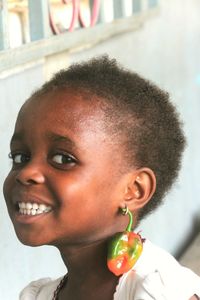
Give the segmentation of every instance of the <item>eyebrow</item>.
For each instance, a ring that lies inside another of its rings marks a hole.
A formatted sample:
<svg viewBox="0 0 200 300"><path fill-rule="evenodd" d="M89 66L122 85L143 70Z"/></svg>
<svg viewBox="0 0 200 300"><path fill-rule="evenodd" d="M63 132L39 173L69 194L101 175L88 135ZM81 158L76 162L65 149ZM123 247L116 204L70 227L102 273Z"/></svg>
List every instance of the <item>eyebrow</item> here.
<svg viewBox="0 0 200 300"><path fill-rule="evenodd" d="M73 141L67 136L60 135L56 133L52 132L48 132L45 136L53 142L63 142L65 143L73 149L75 150L78 149L78 148L74 141ZM14 133L11 139L10 144L11 145L16 142L21 141L23 140L24 136L25 135L21 132L17 133Z"/></svg>
<svg viewBox="0 0 200 300"><path fill-rule="evenodd" d="M23 138L24 134L20 132L21 133L14 133L11 139L10 144L11 146L14 142L21 141Z"/></svg>
<svg viewBox="0 0 200 300"><path fill-rule="evenodd" d="M49 139L53 142L63 142L65 143L74 149L77 149L77 146L74 141L73 141L67 136L60 135L56 133L52 132L48 132L46 135L48 139Z"/></svg>

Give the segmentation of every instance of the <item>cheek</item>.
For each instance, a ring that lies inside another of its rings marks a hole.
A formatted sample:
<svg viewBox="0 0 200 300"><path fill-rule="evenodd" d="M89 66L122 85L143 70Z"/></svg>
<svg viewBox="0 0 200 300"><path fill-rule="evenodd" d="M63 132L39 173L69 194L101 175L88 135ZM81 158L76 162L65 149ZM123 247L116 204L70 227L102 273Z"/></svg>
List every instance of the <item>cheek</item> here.
<svg viewBox="0 0 200 300"><path fill-rule="evenodd" d="M3 192L5 200L6 205L8 210L8 213L11 219L12 219L12 209L13 211L12 197L13 189L15 180L13 175L11 174L13 173L9 173L4 182L3 187Z"/></svg>
<svg viewBox="0 0 200 300"><path fill-rule="evenodd" d="M80 222L80 218L84 223L98 222L103 220L107 215L109 210L111 210L113 206L111 194L109 196L110 190L108 182L105 183L98 179L98 182L91 177L90 180L84 180L82 176L82 178L76 178L76 180L63 180L58 178L59 188L56 192L57 193L56 198L58 199L61 210L58 210L64 219L65 214L74 222Z"/></svg>
<svg viewBox="0 0 200 300"><path fill-rule="evenodd" d="M76 172L72 173L69 173L63 176L62 173L59 177L58 173L53 183L53 177L50 184L54 191L58 199L65 205L73 203L78 203L82 206L88 198L88 201L93 200L100 194L103 196L104 191L106 187L104 182L103 182L94 174L82 172ZM84 203L82 203L82 199L84 199ZM56 179L56 184L54 183Z"/></svg>
<svg viewBox="0 0 200 300"><path fill-rule="evenodd" d="M11 192L14 180L14 179L11 173L9 173L4 182L3 187L3 192L6 202L10 201L9 200L9 199Z"/></svg>

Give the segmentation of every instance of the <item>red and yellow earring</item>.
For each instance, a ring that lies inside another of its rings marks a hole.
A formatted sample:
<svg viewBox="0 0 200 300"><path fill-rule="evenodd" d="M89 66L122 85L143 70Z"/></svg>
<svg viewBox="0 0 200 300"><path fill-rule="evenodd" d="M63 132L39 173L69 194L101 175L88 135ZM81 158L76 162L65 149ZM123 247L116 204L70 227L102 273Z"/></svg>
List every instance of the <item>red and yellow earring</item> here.
<svg viewBox="0 0 200 300"><path fill-rule="evenodd" d="M132 269L142 252L143 248L143 240L140 235L133 232L132 229L133 220L133 216L128 207L121 209L123 215L129 215L129 222L127 227L125 231L115 234L108 244L108 248L107 265L109 270L117 276L119 276L127 272Z"/></svg>

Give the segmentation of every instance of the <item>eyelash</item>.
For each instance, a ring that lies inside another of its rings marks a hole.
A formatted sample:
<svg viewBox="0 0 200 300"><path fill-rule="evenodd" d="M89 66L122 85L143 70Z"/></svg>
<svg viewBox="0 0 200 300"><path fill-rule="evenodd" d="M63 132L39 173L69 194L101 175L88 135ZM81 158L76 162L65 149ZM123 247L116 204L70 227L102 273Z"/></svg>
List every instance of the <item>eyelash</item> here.
<svg viewBox="0 0 200 300"><path fill-rule="evenodd" d="M64 153L58 152L51 155L50 154L50 159L49 159L51 164L57 166L62 166L72 164L76 164L77 162L76 158L73 156L67 153ZM30 160L30 156L24 153L20 152L12 153L11 151L8 156L13 162L13 165L22 165L26 163ZM17 156L21 156L24 160L16 162L15 160ZM52 159L56 157L56 155L58 159L59 155L61 157L61 161L59 162ZM64 157L64 161L63 163L63 159Z"/></svg>
<svg viewBox="0 0 200 300"><path fill-rule="evenodd" d="M19 152L14 153L10 152L8 156L13 162L13 165L23 164L29 161L30 157L30 156L27 155L27 154ZM19 155L24 156L22 157L26 159L25 160L21 162L16 162L15 160L17 156L21 156Z"/></svg>
<svg viewBox="0 0 200 300"><path fill-rule="evenodd" d="M56 153L51 156L51 161L54 163L52 164L61 165L76 164L77 162L76 158L73 156L67 153L63 153L59 152L57 153ZM52 159L56 157L57 156L59 156L65 159L65 161L64 162L60 161L62 162L57 162Z"/></svg>

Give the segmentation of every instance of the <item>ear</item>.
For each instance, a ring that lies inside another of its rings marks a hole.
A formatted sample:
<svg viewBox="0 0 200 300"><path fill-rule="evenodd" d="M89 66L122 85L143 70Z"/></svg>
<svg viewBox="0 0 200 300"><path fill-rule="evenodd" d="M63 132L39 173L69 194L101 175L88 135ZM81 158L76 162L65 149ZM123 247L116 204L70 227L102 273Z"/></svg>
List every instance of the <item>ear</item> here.
<svg viewBox="0 0 200 300"><path fill-rule="evenodd" d="M125 189L124 197L122 207L127 206L131 211L135 211L145 206L145 205L151 198L155 191L156 187L156 178L154 173L151 169L147 168L141 168L129 174L129 182L127 182L127 185Z"/></svg>

